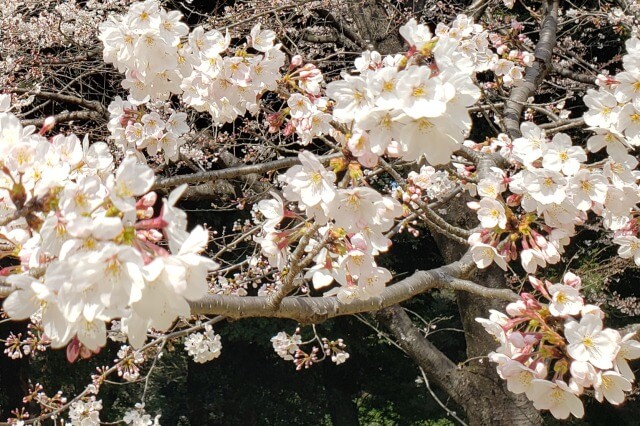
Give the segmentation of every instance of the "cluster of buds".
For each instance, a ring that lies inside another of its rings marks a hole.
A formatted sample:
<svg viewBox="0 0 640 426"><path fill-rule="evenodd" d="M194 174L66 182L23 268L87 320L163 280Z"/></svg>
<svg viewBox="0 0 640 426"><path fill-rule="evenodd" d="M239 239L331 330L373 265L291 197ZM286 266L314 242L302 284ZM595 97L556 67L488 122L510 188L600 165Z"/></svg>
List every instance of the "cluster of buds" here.
<svg viewBox="0 0 640 426"><path fill-rule="evenodd" d="M53 412L63 406L67 403L67 398L63 396L62 391L58 391L52 396L48 396L43 387L40 383L37 383L29 388L29 392L23 399L23 404L36 404L40 409L42 414ZM23 408L19 410L17 409L12 411L13 418L8 419L10 424L20 424L19 421L29 419L30 414Z"/></svg>
<svg viewBox="0 0 640 426"><path fill-rule="evenodd" d="M140 375L140 365L144 363L145 357L141 351L134 350L130 345L122 345L117 354L115 361L117 365L118 376L123 378L129 382L137 380Z"/></svg>
<svg viewBox="0 0 640 426"><path fill-rule="evenodd" d="M326 356L331 358L331 361L338 365L344 363L350 357L349 353L345 351L346 345L341 338L334 341L331 341L326 338L322 339L323 346L323 350Z"/></svg>
<svg viewBox="0 0 640 426"><path fill-rule="evenodd" d="M640 357L640 342L632 339L633 333L623 336L616 330L603 327L604 314L598 306L585 304L581 294L581 279L573 273L566 273L562 283L553 283L530 277L530 281L536 291L546 303L540 302L534 294L522 293L520 300L506 306L507 315L493 310L489 319L476 319L501 345L489 355L490 360L496 363L499 376L506 380L508 389L517 394L524 393L537 409L548 409L555 418L564 419L571 414L580 419L584 414L584 408L579 396L585 393L585 389L593 389L596 399L601 402L605 399L615 405L621 404L632 387L635 377L627 361Z"/></svg>
<svg viewBox="0 0 640 426"><path fill-rule="evenodd" d="M317 355L319 351L319 347L313 346L310 352L311 353L307 353L300 349L297 350L293 361L296 366L297 372L303 368L307 369L311 367L315 363L319 362Z"/></svg>
<svg viewBox="0 0 640 426"><path fill-rule="evenodd" d="M4 352L10 359L19 359L25 356L34 356L39 352L44 352L49 347L50 342L46 335L43 332L42 327L36 324L28 324L27 336L23 341L21 332L15 335L12 331L5 341L5 348Z"/></svg>

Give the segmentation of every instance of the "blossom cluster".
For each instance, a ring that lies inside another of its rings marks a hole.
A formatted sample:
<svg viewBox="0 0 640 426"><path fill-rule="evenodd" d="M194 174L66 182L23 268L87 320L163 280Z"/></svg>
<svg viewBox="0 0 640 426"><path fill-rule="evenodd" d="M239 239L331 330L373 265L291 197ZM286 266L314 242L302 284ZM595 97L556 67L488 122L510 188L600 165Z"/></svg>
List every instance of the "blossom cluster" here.
<svg viewBox="0 0 640 426"><path fill-rule="evenodd" d="M522 292L520 300L509 304L506 308L507 315L492 309L489 319L476 319L501 345L489 355L490 360L496 363L499 376L506 380L508 389L517 394L524 393L537 409L549 410L554 417L565 420L570 414L580 419L584 414L584 408L579 396L592 388L598 401L606 400L616 406L625 400L625 393L630 391L635 377L627 361L640 358L640 342L632 339L634 332L623 336L617 331L603 326L604 312L595 305L586 304L580 292L583 283L579 277L569 271L560 283L544 282L532 276L528 279L546 303L539 302L533 294Z"/></svg>
<svg viewBox="0 0 640 426"><path fill-rule="evenodd" d="M294 359L293 355L298 351L299 347L302 343L302 339L299 333L300 329L297 329L295 333L290 336L286 332L282 331L275 336L271 338L272 345L274 350L279 356L285 360L290 361Z"/></svg>
<svg viewBox="0 0 640 426"><path fill-rule="evenodd" d="M137 426L160 426L159 420L161 416L157 415L152 419L150 414L146 413L143 403L137 403L133 409L126 412L123 418L124 423L128 425Z"/></svg>
<svg viewBox="0 0 640 426"><path fill-rule="evenodd" d="M298 137L299 144L308 145L315 136L326 134L330 134L334 131L331 123L333 116L327 112L329 105L326 98L310 96L307 94L294 93L287 99L288 111L290 118L283 132L284 136L295 132ZM269 117L270 129L272 132L280 130L278 126L284 118L283 113L277 113Z"/></svg>
<svg viewBox="0 0 640 426"><path fill-rule="evenodd" d="M178 112L162 101L157 105L148 104L151 110L148 112L117 96L109 106L110 120L108 124L108 128L111 134L111 138L123 152L137 152L144 149L150 157L162 152L166 162L179 160L179 148L186 143L184 136L191 129L187 123L187 114L183 112Z"/></svg>
<svg viewBox="0 0 640 426"><path fill-rule="evenodd" d="M205 324L204 329L204 333L198 332L188 335L184 343L185 351L198 363L204 363L212 360L220 356L222 347L220 335L214 334L211 324Z"/></svg>
<svg viewBox="0 0 640 426"><path fill-rule="evenodd" d="M101 400L96 400L95 396L91 396L84 400L79 400L72 403L69 410L69 417L72 426L98 426L101 424L100 417L100 411L103 408Z"/></svg>
<svg viewBox="0 0 640 426"><path fill-rule="evenodd" d="M309 368L313 365L329 358L334 364L339 365L345 362L349 359L350 355L346 350L346 345L342 339L330 340L325 337L321 338L316 334L314 338L304 343L300 334L300 328L297 328L292 336L283 331L272 337L271 341L275 352L282 358L287 361L291 361L296 365L296 369ZM313 342L320 342L323 347L320 349L314 345L308 353L301 349L301 346ZM321 354L320 358L317 356Z"/></svg>
<svg viewBox="0 0 640 426"><path fill-rule="evenodd" d="M275 33L269 30L262 30L259 23L253 28L245 44L230 50L231 36L216 30L205 30L201 25L191 31L183 21L180 11L166 11L157 0L148 0L132 5L126 14L111 18L100 26L100 38L104 46L103 54L105 62L114 64L125 77L121 85L129 91L128 101L135 105L157 100L162 101L168 100L171 94L182 95L182 100L197 111L209 113L216 124L231 122L248 111L254 114L258 112L258 100L263 91L275 89L285 58L278 45L274 45Z"/></svg>
<svg viewBox="0 0 640 426"><path fill-rule="evenodd" d="M532 54L508 49L508 45L496 34L491 34L465 15L459 15L450 26L440 23L432 35L428 27L411 20L400 28L400 33L409 45L409 51L404 54L382 56L376 51L367 51L355 60L355 69L351 74L343 73L342 78L327 85L326 94L331 102L333 122L344 124L329 133L337 139L366 167L376 166L378 156L385 155L414 160L424 155L430 164L435 165L448 163L453 152L457 150L471 127L471 120L466 109L480 99L480 91L471 78L474 73L491 70L507 87L522 81L524 67L530 65L534 58ZM302 143L308 143L310 138L327 130L326 98L297 93L291 96L288 103L292 120L288 123L300 134L300 122L307 135L301 137Z"/></svg>
<svg viewBox="0 0 640 426"><path fill-rule="evenodd" d="M484 85L492 88L500 84L506 87L511 87L516 85L524 80L524 73L525 67L531 66L535 58L534 54L530 52L511 48L511 43L505 40L506 37L496 33L490 33L489 38L492 46L498 54L492 58L489 67L496 77L496 81L490 82ZM517 39L519 46L530 40L523 34L519 32L523 29L523 25L513 20L509 33L509 37Z"/></svg>
<svg viewBox="0 0 640 426"><path fill-rule="evenodd" d="M167 330L178 316L188 316L190 312L188 301L202 297L208 291L207 274L218 265L199 254L208 244L208 232L199 225L188 233L185 213L174 206L185 186L175 190L163 202L159 214L154 209L158 196L150 190L154 182L154 173L148 166L137 163L134 157L126 157L117 168L106 144L101 142L90 144L86 138L81 142L74 134L45 137L46 127L36 134L34 126L23 127L17 117L9 112L0 112L0 137L2 145L0 232L10 246L3 255L17 255L20 265L4 267L2 274L15 289L4 302L3 308L12 319L23 320L37 314L53 348L63 347L73 340L77 353L86 350L95 352L106 343L106 322L122 317L122 327L134 347L139 348L145 342L147 329ZM6 111L5 98L0 103Z"/></svg>
<svg viewBox="0 0 640 426"><path fill-rule="evenodd" d="M364 166L371 167L376 165L378 156L386 155L414 160L424 155L431 165L448 163L452 153L457 150L471 126L471 120L466 108L474 104L480 97L480 91L471 78L472 73L485 68L491 55L488 45L487 34L481 27L465 16L459 16L450 28L442 24L437 26L435 38L427 26L412 19L400 28L400 33L410 46L408 53L382 57L376 52L366 52L356 60L355 74L343 74L341 79L327 84L326 94L334 103L332 114L335 121L351 130L345 135L347 148Z"/></svg>
<svg viewBox="0 0 640 426"><path fill-rule="evenodd" d="M114 361L117 366L118 376L122 377L126 381L132 382L138 379L140 375L140 367L138 367L146 361L143 352L135 350L127 345L122 345L117 354L117 358Z"/></svg>
<svg viewBox="0 0 640 426"><path fill-rule="evenodd" d="M589 139L586 146L595 153L605 147L609 159L607 160L609 172L615 179L618 187L624 194L624 204L620 206L620 213L604 223L615 232L614 243L619 245L619 255L624 258L633 258L636 264L640 266L640 240L637 236L638 231L636 214L631 212L640 200L637 194L637 173L635 169L639 162L627 152L640 146L640 39L632 38L626 41L627 54L623 58L624 71L614 76L599 76L596 82L599 86L598 90L589 90L583 100L589 109L584 114L585 123L593 128L596 134Z"/></svg>
<svg viewBox="0 0 640 426"><path fill-rule="evenodd" d="M558 262L571 237L575 235L576 227L587 221L589 211L601 217L605 228L615 232L614 242L620 245L619 254L625 258L633 258L640 265L640 241L637 237L635 206L640 200L635 169L639 162L627 151L640 143L640 125L635 128L635 122L640 122L635 94L640 93L640 63L637 59L640 43L636 38L626 42L629 53L622 59L627 71L620 74L619 81L612 78L602 79L600 91L590 90L584 99L589 109L585 114L585 122L597 132L587 142L587 149L594 153L606 147L608 157L596 163L587 164L587 153L582 147L573 145L570 136L559 132L549 139L543 129L528 121L521 125L522 136L512 141L505 134L495 139L493 148L510 160L516 168L509 171L494 168L489 176L485 176L478 182L477 192L481 202L469 204L475 209L483 229L470 237L474 259L479 267L483 268L494 262L505 269L507 261L519 258L526 272L534 273L537 268Z"/></svg>
<svg viewBox="0 0 640 426"><path fill-rule="evenodd" d="M316 236L312 235L305 249L313 258L309 260L315 263L304 276L311 279L316 289L322 289L336 281L341 287L330 290L326 295L336 295L339 300L347 303L354 299L366 299L380 295L392 274L386 269L377 266L374 256L387 250L391 243L383 234L393 226L394 219L404 214L401 205L393 198L384 196L370 187L360 186L349 188L336 188L336 174L326 169L314 155L305 150L299 154L301 165L294 166L279 178L283 185L283 198L273 192L275 198L261 201L257 207L266 219L263 224L264 235L256 238L269 262L282 271L292 265L291 245L303 236L307 228L294 222L301 216L288 209L288 203L296 203L299 211L305 213L305 217L312 219L319 228ZM284 229L277 229L286 218L291 219Z"/></svg>
<svg viewBox="0 0 640 426"><path fill-rule="evenodd" d="M322 341L323 345L323 349L326 356L330 357L331 361L338 365L339 365L347 361L350 355L345 349L346 345L342 339L338 339L334 341L330 341L328 338L323 338Z"/></svg>
<svg viewBox="0 0 640 426"><path fill-rule="evenodd" d="M189 27L181 21L183 15L177 11L166 11L156 0L150 0L132 4L125 15L118 18L111 16L100 25L99 38L104 44L103 56L106 63L113 63L120 72L126 75L122 83L123 87L130 90L130 101L137 103L143 103L149 100L167 100L171 94L178 94L182 91L180 87L184 69L189 74L189 67L183 67L179 55L181 51L181 38L189 34Z"/></svg>
<svg viewBox="0 0 640 426"><path fill-rule="evenodd" d="M409 203L418 199L424 195L431 200L438 200L451 193L455 190L456 183L450 179L449 173L442 170L437 170L431 166L422 166L418 172L410 171L407 177L408 186L402 195L402 202Z"/></svg>
<svg viewBox="0 0 640 426"><path fill-rule="evenodd" d="M28 325L27 335L23 341L21 332L16 335L12 331L6 339L4 352L10 359L19 359L25 356L34 356L39 352L44 352L50 344L49 340L43 332L41 325L33 322Z"/></svg>

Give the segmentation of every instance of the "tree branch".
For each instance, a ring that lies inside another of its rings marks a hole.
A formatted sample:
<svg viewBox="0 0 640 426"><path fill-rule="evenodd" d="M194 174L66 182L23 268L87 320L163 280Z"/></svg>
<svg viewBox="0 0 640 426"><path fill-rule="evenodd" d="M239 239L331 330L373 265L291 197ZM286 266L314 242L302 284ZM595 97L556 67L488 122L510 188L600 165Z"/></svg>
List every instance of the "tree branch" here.
<svg viewBox="0 0 640 426"><path fill-rule="evenodd" d="M69 111L54 115L53 117L56 123L60 123L73 121L78 120L91 120L95 121L99 120L104 117L101 113L93 110L85 110L81 111ZM21 120L21 124L24 126L33 125L39 127L43 125L47 117L42 118Z"/></svg>
<svg viewBox="0 0 640 426"><path fill-rule="evenodd" d="M29 94L44 99L48 99L62 103L67 103L80 106L97 112L107 118L109 117L108 110L100 103L96 101L89 101L85 99L71 95L67 95L59 93L18 88L11 88L7 91L19 94Z"/></svg>
<svg viewBox="0 0 640 426"><path fill-rule="evenodd" d="M513 291L505 289L492 289L463 279L475 266L469 256L460 261L428 271L416 271L413 275L385 288L381 295L367 300L355 300L350 303L344 303L333 297L284 297L275 310L269 303L269 297L253 296L246 297L210 294L197 301L190 302L192 314L220 314L232 318L265 317L287 318L303 323L319 323L333 317L380 310L407 300L417 295L433 289L446 289L469 292L476 295L504 301L515 301L518 297Z"/></svg>
<svg viewBox="0 0 640 426"><path fill-rule="evenodd" d="M155 184L152 189L156 190L166 188L178 186L184 183L190 184L222 179L227 179L254 174L259 174L290 167L300 164L300 160L296 157L291 157L260 164L231 167L225 169L201 172L157 179ZM329 163L331 159L342 157L341 152L318 157L319 161L325 164Z"/></svg>
<svg viewBox="0 0 640 426"><path fill-rule="evenodd" d="M404 309L396 305L379 312L375 317L389 329L402 349L424 370L429 378L439 387L444 390L461 405L465 405L461 399L463 395L455 391L459 376L457 365L423 336L419 329L414 325Z"/></svg>
<svg viewBox="0 0 640 426"><path fill-rule="evenodd" d="M535 61L530 67L527 67L524 82L511 90L509 99L505 102L504 115L504 122L508 135L512 140L521 136L520 129L520 120L524 105L528 98L534 94L551 67L551 62L553 50L556 44L556 39L557 33L559 0L546 0L546 14L541 27L539 40L534 51Z"/></svg>
<svg viewBox="0 0 640 426"><path fill-rule="evenodd" d="M552 65L552 70L557 74L563 77L579 82L595 86L596 77L591 76L587 74L581 74L559 66L557 65Z"/></svg>

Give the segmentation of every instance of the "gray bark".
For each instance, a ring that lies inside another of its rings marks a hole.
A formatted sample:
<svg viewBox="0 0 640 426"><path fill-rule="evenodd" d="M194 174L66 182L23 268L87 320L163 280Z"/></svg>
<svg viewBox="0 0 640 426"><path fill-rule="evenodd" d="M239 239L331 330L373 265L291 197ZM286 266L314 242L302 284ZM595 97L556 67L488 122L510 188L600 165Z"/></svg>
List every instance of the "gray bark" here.
<svg viewBox="0 0 640 426"><path fill-rule="evenodd" d="M507 390L505 382L498 377L495 367L489 363L472 363L459 370L455 364L424 337L398 305L380 311L377 317L393 334L401 346L425 371L428 378L444 391L464 409L470 425L540 425L542 421L540 414L523 395L515 395ZM468 357L485 356L497 347L495 342L474 319L477 317L487 317L489 308L504 308L504 302L494 301L458 291L457 298L460 313L464 327ZM384 30L389 23L382 24L386 13L378 1L358 2L353 17L359 34L383 54L403 51L400 39L387 36ZM433 232L438 247L447 264L462 259L467 247L440 233ZM475 282L494 289L507 289L507 284L504 275L498 270L491 268L471 278ZM444 218L450 223L464 228L469 226L469 216ZM448 204L449 213L468 214L467 206ZM553 42L551 49L555 43L555 30L544 26L544 33L552 31ZM551 23L557 22L557 2L555 2L555 20ZM452 203L464 203L459 198Z"/></svg>

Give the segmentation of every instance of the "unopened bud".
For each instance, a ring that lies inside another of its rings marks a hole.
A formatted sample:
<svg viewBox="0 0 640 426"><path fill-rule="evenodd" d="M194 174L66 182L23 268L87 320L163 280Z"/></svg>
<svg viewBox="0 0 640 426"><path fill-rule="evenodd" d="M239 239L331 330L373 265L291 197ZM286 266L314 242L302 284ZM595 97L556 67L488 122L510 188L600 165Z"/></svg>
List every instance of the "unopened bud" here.
<svg viewBox="0 0 640 426"><path fill-rule="evenodd" d="M43 135L54 127L56 123L54 116L50 116L45 119L42 127L39 132L40 135Z"/></svg>
<svg viewBox="0 0 640 426"><path fill-rule="evenodd" d="M303 62L302 56L300 55L294 55L291 59L290 67L293 68L301 66Z"/></svg>

